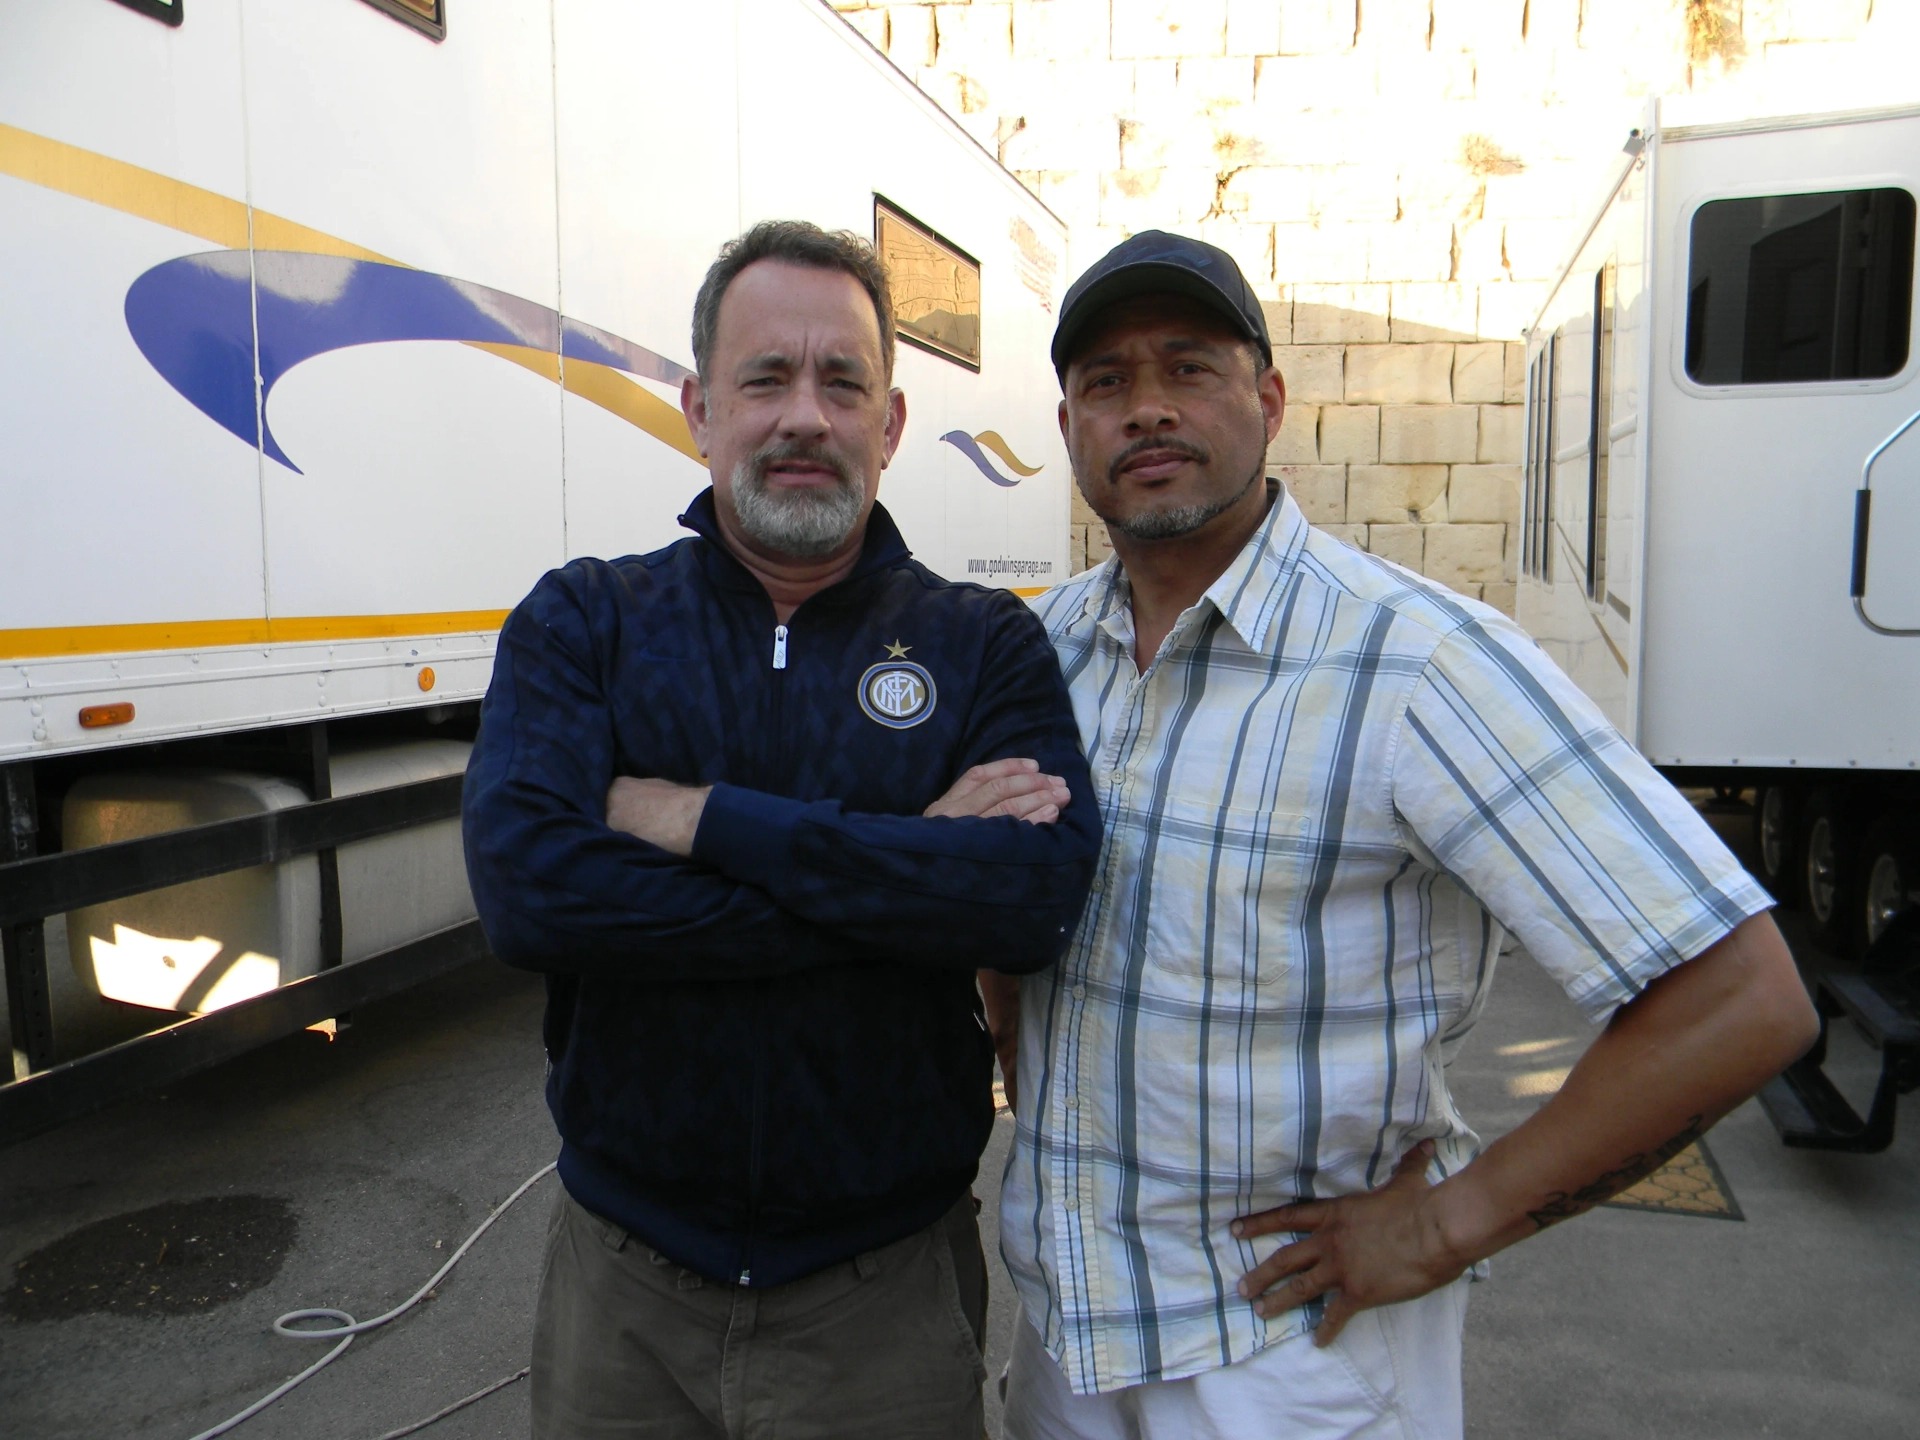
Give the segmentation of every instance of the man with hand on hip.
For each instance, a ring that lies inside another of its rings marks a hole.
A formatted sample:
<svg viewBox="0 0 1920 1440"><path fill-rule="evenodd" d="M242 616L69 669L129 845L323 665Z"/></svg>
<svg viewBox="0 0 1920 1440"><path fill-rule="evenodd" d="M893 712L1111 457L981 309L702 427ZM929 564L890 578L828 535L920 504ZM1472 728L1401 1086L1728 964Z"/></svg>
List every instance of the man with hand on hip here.
<svg viewBox="0 0 1920 1440"><path fill-rule="evenodd" d="M796 222L767 222L725 247L698 294L683 409L714 480L681 519L696 535L646 557L577 561L545 577L505 624L464 795L468 863L480 916L497 955L547 976L548 1100L562 1139L560 1197L549 1239L534 1334L532 1410L535 1437L806 1435L979 1439L986 1280L970 1187L992 1124L992 1051L973 976L983 957L1015 973L1052 964L1083 904L1100 833L1067 696L1040 622L1013 594L944 582L915 562L874 494L905 424L905 398L891 386L894 323L883 270L863 240Z"/></svg>
<svg viewBox="0 0 1920 1440"><path fill-rule="evenodd" d="M1460 1341L1467 1271L1499 1249L1601 1202L1675 1154L1812 1043L1817 1022L1760 890L1694 812L1516 626L1494 611L1312 529L1263 465L1286 403L1258 301L1228 254L1195 241L1150 231L1123 242L1076 282L1064 301L1051 353L1065 392L1059 415L1078 485L1111 532L1114 556L1036 602L1066 674L1107 833L1086 914L1059 964L987 991L1018 1122L1001 1208L1002 1249L1024 1303L1007 1381L1008 1440L1114 1437L1460 1437ZM1604 1031L1538 1114L1483 1152L1447 1097L1444 1061L1478 1013L1509 929Z"/></svg>

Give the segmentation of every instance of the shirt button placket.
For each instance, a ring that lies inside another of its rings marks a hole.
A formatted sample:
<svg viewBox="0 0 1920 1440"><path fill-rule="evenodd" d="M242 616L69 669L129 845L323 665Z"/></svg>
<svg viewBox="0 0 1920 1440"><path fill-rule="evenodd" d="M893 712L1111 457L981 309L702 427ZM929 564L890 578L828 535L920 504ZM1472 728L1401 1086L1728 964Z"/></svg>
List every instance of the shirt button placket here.
<svg viewBox="0 0 1920 1440"><path fill-rule="evenodd" d="M1080 1288L1082 1266L1073 1258L1080 1250L1077 1221L1078 1203L1078 1168L1070 1159L1080 1139L1077 1133L1078 1077L1072 1062L1072 1038L1079 1025L1071 1024L1060 1027L1059 1073L1063 1080L1058 1092L1058 1129L1063 1143L1057 1147L1054 1180L1061 1218L1056 1239L1061 1259L1059 1274L1063 1306L1067 1314L1085 1314L1089 1298ZM1085 993L1085 984L1076 981L1068 990L1077 1021Z"/></svg>

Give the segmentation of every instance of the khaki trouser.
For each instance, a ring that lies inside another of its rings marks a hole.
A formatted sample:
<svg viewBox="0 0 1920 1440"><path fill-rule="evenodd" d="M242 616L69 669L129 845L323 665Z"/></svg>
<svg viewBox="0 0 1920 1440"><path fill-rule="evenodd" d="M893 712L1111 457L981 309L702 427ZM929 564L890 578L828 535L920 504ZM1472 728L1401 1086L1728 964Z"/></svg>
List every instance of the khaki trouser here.
<svg viewBox="0 0 1920 1440"><path fill-rule="evenodd" d="M553 1212L538 1303L532 1357L532 1433L536 1440L666 1437L706 1440L798 1440L802 1437L887 1440L980 1440L984 1433L981 1390L988 1278L970 1195L927 1230L783 1286L754 1289L701 1278L581 1206L563 1192Z"/></svg>

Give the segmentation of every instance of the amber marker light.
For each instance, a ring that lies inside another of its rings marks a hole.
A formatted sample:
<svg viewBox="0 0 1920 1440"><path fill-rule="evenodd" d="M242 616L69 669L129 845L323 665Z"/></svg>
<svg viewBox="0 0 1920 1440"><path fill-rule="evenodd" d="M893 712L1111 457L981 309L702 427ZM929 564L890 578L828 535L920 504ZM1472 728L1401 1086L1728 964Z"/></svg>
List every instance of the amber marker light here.
<svg viewBox="0 0 1920 1440"><path fill-rule="evenodd" d="M132 702L116 702L82 707L79 712L79 723L81 727L90 729L121 725L134 720L135 708Z"/></svg>
<svg viewBox="0 0 1920 1440"><path fill-rule="evenodd" d="M419 670L417 678L418 687L422 692L432 691L436 682L435 672L432 667L426 666Z"/></svg>

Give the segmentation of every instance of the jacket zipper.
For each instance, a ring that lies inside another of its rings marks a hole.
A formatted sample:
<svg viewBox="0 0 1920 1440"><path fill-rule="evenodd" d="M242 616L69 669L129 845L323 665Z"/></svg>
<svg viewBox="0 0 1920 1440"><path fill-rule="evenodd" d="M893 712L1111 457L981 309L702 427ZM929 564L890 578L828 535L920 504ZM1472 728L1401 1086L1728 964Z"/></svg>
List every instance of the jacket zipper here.
<svg viewBox="0 0 1920 1440"><path fill-rule="evenodd" d="M743 1286L750 1285L758 1218L758 1204L762 1178L766 1079L763 1062L765 1048L758 1033L764 1017L764 1005L767 981L756 982L752 1011L754 1039L752 1110L750 1132L748 1217L746 1243L737 1282ZM773 634L772 670L785 673L788 663L789 626L776 623ZM773 683L772 730L776 738L783 733L784 674L777 674Z"/></svg>
<svg viewBox="0 0 1920 1440"><path fill-rule="evenodd" d="M760 1033L764 1022L768 981L762 978L754 983L751 1032L753 1036L752 1079L752 1107L750 1133L748 1212L746 1237L737 1284L749 1286L757 1238L758 1210L762 1177L766 1098L765 1046Z"/></svg>

